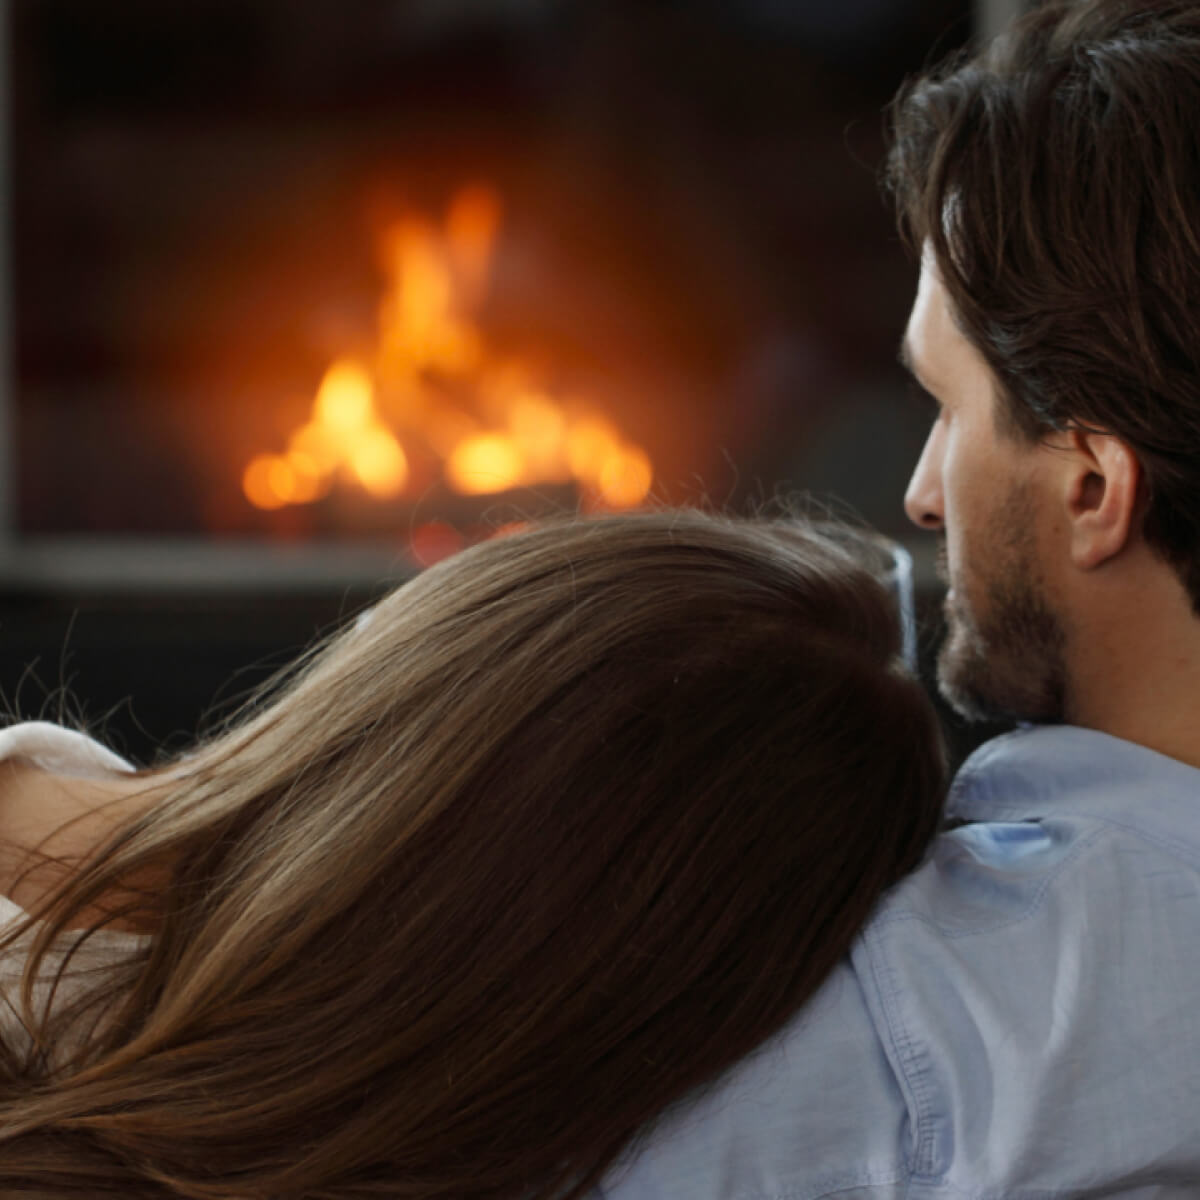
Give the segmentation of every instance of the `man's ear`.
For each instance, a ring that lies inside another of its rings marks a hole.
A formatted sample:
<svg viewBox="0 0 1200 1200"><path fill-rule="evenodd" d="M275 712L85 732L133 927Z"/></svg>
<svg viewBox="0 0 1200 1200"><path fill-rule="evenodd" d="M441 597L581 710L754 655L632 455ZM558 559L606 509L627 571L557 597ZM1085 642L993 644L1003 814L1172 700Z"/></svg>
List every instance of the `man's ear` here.
<svg viewBox="0 0 1200 1200"><path fill-rule="evenodd" d="M1139 516L1139 502L1142 468L1130 446L1116 436L1073 429L1065 435L1071 452L1066 459L1066 503L1070 532L1072 561L1079 569L1090 570L1109 560L1126 546Z"/></svg>

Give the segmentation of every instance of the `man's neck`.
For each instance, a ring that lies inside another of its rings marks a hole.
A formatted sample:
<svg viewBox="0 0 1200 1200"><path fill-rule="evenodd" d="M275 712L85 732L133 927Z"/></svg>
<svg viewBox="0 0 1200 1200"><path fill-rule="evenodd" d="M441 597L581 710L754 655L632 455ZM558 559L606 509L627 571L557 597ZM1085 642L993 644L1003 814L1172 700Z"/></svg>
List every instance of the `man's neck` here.
<svg viewBox="0 0 1200 1200"><path fill-rule="evenodd" d="M1077 628L1071 651L1071 677L1066 714L1069 722L1131 741L1188 764L1200 768L1200 620L1193 612L1183 587L1144 590L1123 605L1101 614L1090 628Z"/></svg>

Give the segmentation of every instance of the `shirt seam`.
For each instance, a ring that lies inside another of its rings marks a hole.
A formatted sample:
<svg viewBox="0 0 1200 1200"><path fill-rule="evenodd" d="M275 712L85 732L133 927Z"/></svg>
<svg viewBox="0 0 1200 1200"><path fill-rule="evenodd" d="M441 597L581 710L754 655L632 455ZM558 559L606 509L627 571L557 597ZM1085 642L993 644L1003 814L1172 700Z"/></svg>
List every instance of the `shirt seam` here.
<svg viewBox="0 0 1200 1200"><path fill-rule="evenodd" d="M872 926L863 931L863 939L876 993L883 1011L886 1038L891 1046L900 1070L900 1081L911 1098L913 1129L906 1164L908 1175L928 1175L932 1169L933 1133L931 1124L932 1106L927 1066L899 1010L899 988L894 984L892 968Z"/></svg>

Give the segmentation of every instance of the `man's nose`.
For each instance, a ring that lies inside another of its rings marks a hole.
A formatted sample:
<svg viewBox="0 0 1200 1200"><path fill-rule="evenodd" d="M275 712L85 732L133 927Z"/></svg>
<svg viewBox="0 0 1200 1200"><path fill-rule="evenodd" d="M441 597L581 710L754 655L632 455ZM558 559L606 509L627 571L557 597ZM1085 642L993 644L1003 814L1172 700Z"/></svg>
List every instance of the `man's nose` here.
<svg viewBox="0 0 1200 1200"><path fill-rule="evenodd" d="M942 484L942 427L939 421L930 432L905 493L904 506L909 519L920 528L931 530L940 530L944 522L944 502Z"/></svg>

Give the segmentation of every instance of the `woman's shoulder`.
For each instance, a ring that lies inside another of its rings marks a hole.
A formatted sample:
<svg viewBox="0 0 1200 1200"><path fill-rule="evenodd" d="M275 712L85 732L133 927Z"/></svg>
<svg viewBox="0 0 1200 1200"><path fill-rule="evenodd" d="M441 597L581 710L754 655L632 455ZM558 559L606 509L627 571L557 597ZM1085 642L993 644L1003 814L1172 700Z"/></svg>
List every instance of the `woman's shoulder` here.
<svg viewBox="0 0 1200 1200"><path fill-rule="evenodd" d="M46 722L36 721L16 724L0 730L0 902L0 924L26 915L42 898L54 879L54 868L38 865L30 872L31 851L40 848L44 853L71 859L84 858L125 808L110 804L134 769L128 762L84 733ZM130 932L116 922L108 930L114 933Z"/></svg>

